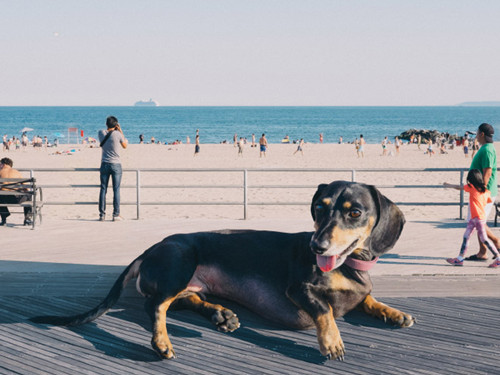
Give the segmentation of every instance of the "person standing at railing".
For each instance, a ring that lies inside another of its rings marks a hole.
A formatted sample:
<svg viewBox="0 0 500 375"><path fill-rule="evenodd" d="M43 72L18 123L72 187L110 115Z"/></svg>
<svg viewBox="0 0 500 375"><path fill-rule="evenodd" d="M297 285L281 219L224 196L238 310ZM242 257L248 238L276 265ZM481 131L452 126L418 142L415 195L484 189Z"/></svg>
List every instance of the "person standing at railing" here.
<svg viewBox="0 0 500 375"><path fill-rule="evenodd" d="M475 155L471 163L470 169L478 169L482 172L486 188L490 193L493 202L487 204L485 208L485 217L487 219L494 205L498 190L497 175L497 160L496 151L493 142L494 129L493 126L487 123L483 123L478 128L476 136L477 141L481 146ZM487 249L483 243L479 240L479 252L464 259L466 260L475 261L487 261ZM497 249L500 247L500 241L486 225L486 232L489 239L492 240ZM470 217L470 205L469 207L468 220Z"/></svg>
<svg viewBox="0 0 500 375"><path fill-rule="evenodd" d="M113 221L119 221L124 220L120 214L120 187L122 176L122 167L119 152L121 148L126 148L128 144L117 118L113 116L109 116L106 121L107 129L99 131L98 136L102 150L102 154L100 170L100 183L99 206L99 221L105 221L106 203L106 195L110 177L112 178L113 190Z"/></svg>

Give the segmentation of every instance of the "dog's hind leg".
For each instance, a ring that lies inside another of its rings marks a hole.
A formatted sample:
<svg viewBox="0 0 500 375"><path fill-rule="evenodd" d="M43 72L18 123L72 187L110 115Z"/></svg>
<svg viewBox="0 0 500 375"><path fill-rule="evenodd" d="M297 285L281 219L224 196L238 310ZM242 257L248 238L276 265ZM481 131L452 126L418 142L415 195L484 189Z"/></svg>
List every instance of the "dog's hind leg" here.
<svg viewBox="0 0 500 375"><path fill-rule="evenodd" d="M416 320L410 315L377 301L375 298L370 295L368 295L359 306L363 311L369 315L379 318L385 322L388 320L394 324L400 327L409 327L413 325Z"/></svg>
<svg viewBox="0 0 500 375"><path fill-rule="evenodd" d="M217 329L223 332L232 332L240 327L239 319L234 312L218 304L213 304L206 301L202 300L198 294L193 292L181 293L172 304L171 309L188 309L198 313L206 318L216 325Z"/></svg>
<svg viewBox="0 0 500 375"><path fill-rule="evenodd" d="M166 325L166 314L168 309L177 296L162 299L157 295L155 298L147 301L146 311L147 309L148 314L152 315L153 321L153 335L151 343L154 350L159 354L161 358L170 359L176 358L175 352L168 336Z"/></svg>

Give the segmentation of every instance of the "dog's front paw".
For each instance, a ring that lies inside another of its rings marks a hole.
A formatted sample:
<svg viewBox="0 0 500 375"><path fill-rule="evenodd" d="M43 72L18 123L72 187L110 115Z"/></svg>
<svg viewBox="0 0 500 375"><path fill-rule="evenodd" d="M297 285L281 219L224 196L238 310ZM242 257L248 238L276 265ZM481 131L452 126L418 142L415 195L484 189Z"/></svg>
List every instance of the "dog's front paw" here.
<svg viewBox="0 0 500 375"><path fill-rule="evenodd" d="M403 328L410 327L416 322L416 319L410 315L400 311L396 310L396 312L395 312L389 316L389 319L396 325Z"/></svg>
<svg viewBox="0 0 500 375"><path fill-rule="evenodd" d="M240 323L238 318L235 313L228 309L224 309L220 310L216 310L212 316L212 321L217 327L219 331L226 332L232 332L240 327Z"/></svg>
<svg viewBox="0 0 500 375"><path fill-rule="evenodd" d="M156 353L163 359L172 359L176 358L176 356L175 352L172 347L171 344L164 342L160 340L156 340L153 338L151 342L151 344Z"/></svg>
<svg viewBox="0 0 500 375"><path fill-rule="evenodd" d="M344 361L345 351L345 347L343 341L339 335L336 337L325 337L319 342L320 346L320 351L322 355L326 356L328 360L335 359L340 361Z"/></svg>

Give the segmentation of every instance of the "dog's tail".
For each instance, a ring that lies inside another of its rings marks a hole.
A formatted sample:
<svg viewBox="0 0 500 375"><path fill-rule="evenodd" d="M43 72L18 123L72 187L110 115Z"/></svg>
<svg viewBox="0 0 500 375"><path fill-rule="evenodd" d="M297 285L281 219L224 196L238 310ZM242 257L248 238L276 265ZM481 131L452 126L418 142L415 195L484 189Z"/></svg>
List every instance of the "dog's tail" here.
<svg viewBox="0 0 500 375"><path fill-rule="evenodd" d="M105 299L101 303L91 310L84 313L72 316L38 316L30 318L29 320L35 323L48 324L60 326L76 326L85 324L96 319L107 312L118 300L124 288L130 280L137 277L139 272L139 267L142 262L143 256L140 256L129 265L122 273L115 282Z"/></svg>

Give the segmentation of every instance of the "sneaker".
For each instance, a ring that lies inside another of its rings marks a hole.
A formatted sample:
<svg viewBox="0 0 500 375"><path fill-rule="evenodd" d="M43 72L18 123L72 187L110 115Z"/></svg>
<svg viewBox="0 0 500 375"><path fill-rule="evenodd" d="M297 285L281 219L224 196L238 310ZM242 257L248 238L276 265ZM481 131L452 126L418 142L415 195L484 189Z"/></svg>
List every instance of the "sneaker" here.
<svg viewBox="0 0 500 375"><path fill-rule="evenodd" d="M500 260L498 259L497 258L494 262L489 265L489 268L500 268Z"/></svg>
<svg viewBox="0 0 500 375"><path fill-rule="evenodd" d="M125 219L119 215L118 216L114 216L113 219L113 221L122 221Z"/></svg>
<svg viewBox="0 0 500 375"><path fill-rule="evenodd" d="M449 258L445 260L450 264L454 265L455 266L463 266L463 260L461 261L457 258Z"/></svg>
<svg viewBox="0 0 500 375"><path fill-rule="evenodd" d="M99 216L99 219L97 220L101 221L105 221L105 215Z"/></svg>

